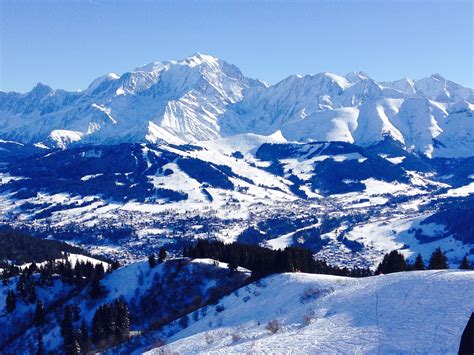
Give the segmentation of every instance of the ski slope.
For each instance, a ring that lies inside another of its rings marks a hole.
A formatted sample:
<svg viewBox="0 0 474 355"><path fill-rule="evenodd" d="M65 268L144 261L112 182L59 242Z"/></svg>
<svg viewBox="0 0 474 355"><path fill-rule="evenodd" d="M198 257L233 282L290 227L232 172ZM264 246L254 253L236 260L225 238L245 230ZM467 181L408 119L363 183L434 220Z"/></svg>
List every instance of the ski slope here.
<svg viewBox="0 0 474 355"><path fill-rule="evenodd" d="M206 314L169 338L165 347L152 349L148 354L173 353L185 354L210 352L218 354L239 353L296 353L300 354L319 353L369 354L394 353L456 354L462 332L474 307L474 303L471 296L474 291L474 271L422 271L391 274L359 279L322 275L300 274L279 274L242 288L221 300L218 305L208 309ZM280 328L274 335L266 326L272 319L280 324Z"/></svg>

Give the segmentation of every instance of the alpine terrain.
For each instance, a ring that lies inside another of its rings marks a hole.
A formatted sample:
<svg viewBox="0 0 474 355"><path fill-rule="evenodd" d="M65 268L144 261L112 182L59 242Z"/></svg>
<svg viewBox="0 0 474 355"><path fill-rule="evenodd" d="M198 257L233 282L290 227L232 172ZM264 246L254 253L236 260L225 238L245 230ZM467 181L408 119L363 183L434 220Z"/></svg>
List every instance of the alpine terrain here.
<svg viewBox="0 0 474 355"><path fill-rule="evenodd" d="M418 80L405 78L392 82L375 81L366 73L293 75L273 85L245 76L236 66L209 55L197 53L183 60L148 63L121 75L111 73L98 78L82 91L70 92L39 83L28 93L0 92L0 266L3 281L0 290L0 353L13 353L196 353L288 352L305 353L457 353L463 331L473 311L474 271L474 232L474 91L435 74Z"/></svg>

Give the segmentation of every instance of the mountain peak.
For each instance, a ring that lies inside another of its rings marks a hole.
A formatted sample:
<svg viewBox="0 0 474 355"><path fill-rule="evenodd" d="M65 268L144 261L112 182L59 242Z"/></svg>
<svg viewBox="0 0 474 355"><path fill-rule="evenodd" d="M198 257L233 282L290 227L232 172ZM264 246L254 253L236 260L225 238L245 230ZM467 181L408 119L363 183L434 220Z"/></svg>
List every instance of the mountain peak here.
<svg viewBox="0 0 474 355"><path fill-rule="evenodd" d="M171 60L160 62L162 61L156 61L137 67L134 71L141 72L151 72L156 73L173 65L185 65L190 67L194 67L206 63L211 63L215 64L218 63L219 59L210 55L199 53L201 52L197 52L192 55L186 58L179 60Z"/></svg>
<svg viewBox="0 0 474 355"><path fill-rule="evenodd" d="M435 80L438 81L445 81L445 78L443 77L438 73L435 73L430 76L430 77Z"/></svg>
<svg viewBox="0 0 474 355"><path fill-rule="evenodd" d="M362 81L370 79L370 78L367 73L366 73L362 71L354 71L356 72L351 72L345 75L345 78L350 81L356 81L354 82Z"/></svg>
<svg viewBox="0 0 474 355"><path fill-rule="evenodd" d="M219 60L219 59L210 55L199 53L201 52L196 52L191 56L187 58L180 61L178 63L183 64L191 66L191 67L196 66L203 64L217 64Z"/></svg>
<svg viewBox="0 0 474 355"><path fill-rule="evenodd" d="M38 82L34 88L30 91L29 95L44 96L45 96L53 92L53 89L51 87L40 82Z"/></svg>

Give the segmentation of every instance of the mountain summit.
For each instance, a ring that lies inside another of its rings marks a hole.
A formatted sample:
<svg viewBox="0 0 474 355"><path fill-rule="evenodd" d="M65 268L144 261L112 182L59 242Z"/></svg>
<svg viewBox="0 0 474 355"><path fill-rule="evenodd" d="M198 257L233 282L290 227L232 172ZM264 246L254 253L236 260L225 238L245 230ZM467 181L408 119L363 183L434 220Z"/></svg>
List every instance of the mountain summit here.
<svg viewBox="0 0 474 355"><path fill-rule="evenodd" d="M245 77L237 67L213 56L198 53L179 61L155 62L141 66L120 76L112 73L95 79L86 90L79 92L56 91L42 83L26 94L0 92L0 138L49 147L65 148L72 145L96 143L107 144L126 142L165 142L178 144L208 140L244 133L271 134L280 130L285 139L295 141L342 141L368 146L389 136L413 150L430 157L439 156L455 157L472 155L474 151L474 126L473 122L474 100L473 90L445 79L438 74L419 80L403 79L392 82L377 82L364 73L352 73L342 76L326 72L313 75L291 76L270 87L258 80Z"/></svg>

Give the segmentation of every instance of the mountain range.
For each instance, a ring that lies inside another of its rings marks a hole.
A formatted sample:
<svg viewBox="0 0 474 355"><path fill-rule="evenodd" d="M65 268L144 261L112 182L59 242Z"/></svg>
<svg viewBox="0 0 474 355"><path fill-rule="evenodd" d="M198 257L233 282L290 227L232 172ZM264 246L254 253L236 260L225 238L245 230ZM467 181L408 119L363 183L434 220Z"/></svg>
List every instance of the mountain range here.
<svg viewBox="0 0 474 355"><path fill-rule="evenodd" d="M244 76L236 66L211 56L198 53L186 59L177 61L154 62L137 68L120 76L112 73L96 79L84 91L70 92L39 84L28 93L0 92L0 139L47 148L65 148L78 145L132 143L140 142L182 144L210 140L247 133L270 135L279 131L285 140L295 142L326 141L341 141L368 147L388 136L402 144L406 149L428 157L472 157L474 150L474 91L448 80L437 74L419 80L403 79L392 82L377 82L361 71L343 76L325 72L313 75L293 75L273 85Z"/></svg>
<svg viewBox="0 0 474 355"><path fill-rule="evenodd" d="M94 80L84 91L70 92L39 84L29 93L0 92L0 238L2 282L0 286L0 352L34 354L45 352L127 354L262 352L333 353L455 353L472 309L473 271L460 270L474 267L474 91L436 75L419 80L373 81L366 73L293 75L273 85L244 76L236 66L211 56L198 53L184 60L149 63L123 75L109 74Z"/></svg>
<svg viewBox="0 0 474 355"><path fill-rule="evenodd" d="M412 260L418 254L429 255L437 246L445 249L450 262L457 265L465 255L474 256L474 241L469 221L474 215L474 156L473 91L436 75L420 80L403 79L395 82L377 82L360 72L343 76L327 73L289 77L274 85L245 77L237 67L214 57L198 53L184 60L150 63L122 75L110 74L94 80L85 91L67 92L39 84L29 93L0 93L0 221L41 237L72 241L88 250L127 262L139 259L162 246L179 253L183 244L201 238L256 244L278 249L293 245L304 247L331 264L350 267L376 267L386 252L396 249Z"/></svg>

